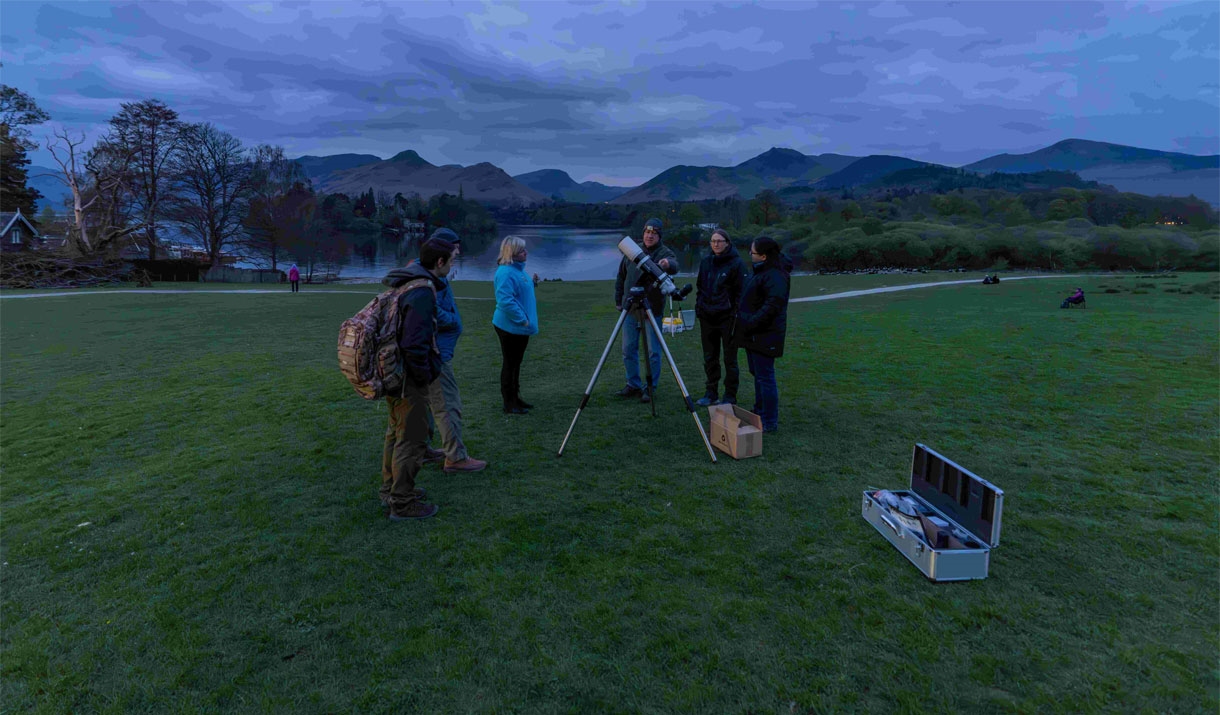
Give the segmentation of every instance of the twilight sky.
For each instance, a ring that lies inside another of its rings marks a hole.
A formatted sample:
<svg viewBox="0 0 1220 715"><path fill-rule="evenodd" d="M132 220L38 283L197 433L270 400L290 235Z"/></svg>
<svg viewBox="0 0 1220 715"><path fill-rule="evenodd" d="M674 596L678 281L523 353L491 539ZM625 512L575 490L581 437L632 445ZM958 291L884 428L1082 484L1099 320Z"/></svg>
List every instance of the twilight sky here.
<svg viewBox="0 0 1220 715"><path fill-rule="evenodd" d="M892 154L954 166L1002 152L1030 152L1066 138L1081 138L1191 154L1220 153L1220 4L1203 3L969 2L804 3L562 2L482 3L456 2L24 2L0 2L0 81L29 93L55 121L97 137L122 102L159 97L188 121L210 121L248 143L281 144L289 156L364 153L387 157L412 148L434 164L492 162L512 174L546 168L564 169L576 179L635 185L676 164L731 166L777 145L809 153ZM41 149L30 156L35 165L52 164ZM35 139L50 132L35 126Z"/></svg>

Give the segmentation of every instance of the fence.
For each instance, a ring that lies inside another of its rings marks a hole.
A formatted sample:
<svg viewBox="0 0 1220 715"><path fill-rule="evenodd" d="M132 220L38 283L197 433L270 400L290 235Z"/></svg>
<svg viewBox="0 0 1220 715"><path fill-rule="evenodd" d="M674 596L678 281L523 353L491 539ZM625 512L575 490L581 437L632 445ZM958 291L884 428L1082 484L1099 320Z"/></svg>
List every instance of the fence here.
<svg viewBox="0 0 1220 715"><path fill-rule="evenodd" d="M223 266L212 266L203 276L203 282L244 283L280 283L286 279L284 271L267 269L246 269Z"/></svg>

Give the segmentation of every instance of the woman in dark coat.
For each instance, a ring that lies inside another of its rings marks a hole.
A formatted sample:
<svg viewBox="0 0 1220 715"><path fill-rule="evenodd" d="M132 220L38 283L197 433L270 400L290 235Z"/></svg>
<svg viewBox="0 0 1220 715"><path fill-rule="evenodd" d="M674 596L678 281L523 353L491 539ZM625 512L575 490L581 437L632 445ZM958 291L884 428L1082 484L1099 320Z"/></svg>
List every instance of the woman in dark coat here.
<svg viewBox="0 0 1220 715"><path fill-rule="evenodd" d="M790 291L790 276L783 262L778 244L771 237L759 236L752 244L750 250L754 273L742 292L734 332L735 342L746 351L749 370L754 379L755 401L752 411L760 416L765 432L775 432L778 426L778 391L775 374L775 360L782 356L786 331L786 314Z"/></svg>

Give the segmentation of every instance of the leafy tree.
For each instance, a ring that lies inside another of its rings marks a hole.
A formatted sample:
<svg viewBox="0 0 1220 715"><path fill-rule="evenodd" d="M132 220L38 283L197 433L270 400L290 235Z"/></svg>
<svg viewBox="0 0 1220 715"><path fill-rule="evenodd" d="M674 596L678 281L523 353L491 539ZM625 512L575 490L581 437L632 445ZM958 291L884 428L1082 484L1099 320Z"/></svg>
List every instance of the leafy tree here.
<svg viewBox="0 0 1220 715"><path fill-rule="evenodd" d="M50 119L49 115L39 107L31 97L18 89L0 83L0 126L6 127L9 138L19 144L27 151L36 148L37 144L30 139L31 133L27 126L45 122Z"/></svg>
<svg viewBox="0 0 1220 715"><path fill-rule="evenodd" d="M749 203L749 220L753 223L760 224L765 227L779 220L783 206L781 201L773 190L767 189L760 192Z"/></svg>
<svg viewBox="0 0 1220 715"><path fill-rule="evenodd" d="M1061 198L1051 201L1048 207L1047 216L1048 220L1066 220L1072 218L1085 216L1084 206L1082 203Z"/></svg>
<svg viewBox="0 0 1220 715"><path fill-rule="evenodd" d="M689 225L696 225L702 222L704 217L703 212L699 205L694 203L688 203L683 205L679 212L679 217L682 222Z"/></svg>
<svg viewBox="0 0 1220 715"><path fill-rule="evenodd" d="M0 124L0 204L6 212L20 210L25 216L32 218L36 212L36 202L42 197L41 193L27 184L28 178L27 168L29 164L26 145L19 139L13 136L7 124Z"/></svg>

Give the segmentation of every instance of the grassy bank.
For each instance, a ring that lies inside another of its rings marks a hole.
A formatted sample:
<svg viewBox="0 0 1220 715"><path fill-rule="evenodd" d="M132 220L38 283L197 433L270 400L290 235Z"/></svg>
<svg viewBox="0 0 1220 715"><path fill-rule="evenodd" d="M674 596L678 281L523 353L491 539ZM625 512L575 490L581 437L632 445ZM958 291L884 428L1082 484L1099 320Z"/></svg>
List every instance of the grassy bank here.
<svg viewBox="0 0 1220 715"><path fill-rule="evenodd" d="M3 699L13 711L587 712L1024 711L1214 711L1220 703L1215 657L1220 630L1217 541L1218 326L1213 274L1155 278L1108 276L952 286L791 306L787 355L779 361L781 424L759 459L711 464L667 376L654 420L643 405L609 397L623 379L614 353L562 459L554 455L615 319L609 283L547 283L538 289L542 330L527 350L521 391L537 410L511 419L498 410L499 353L486 301L460 301L466 328L457 356L471 454L493 462L488 472L458 477L429 468L419 480L442 511L428 522L388 524L375 499L385 406L360 400L336 369L337 325L366 302L362 295L108 295L3 301L0 319L0 562ZM860 491L867 485L900 487L915 441L924 442L1006 489L1004 532L987 581L932 586L859 517ZM798 278L793 297L897 283L900 276ZM701 394L699 338L691 331L669 343L692 393ZM1077 284L1090 296L1088 310L1059 310L1059 301ZM457 283L459 297L490 298L490 284ZM753 399L743 357L742 403Z"/></svg>

